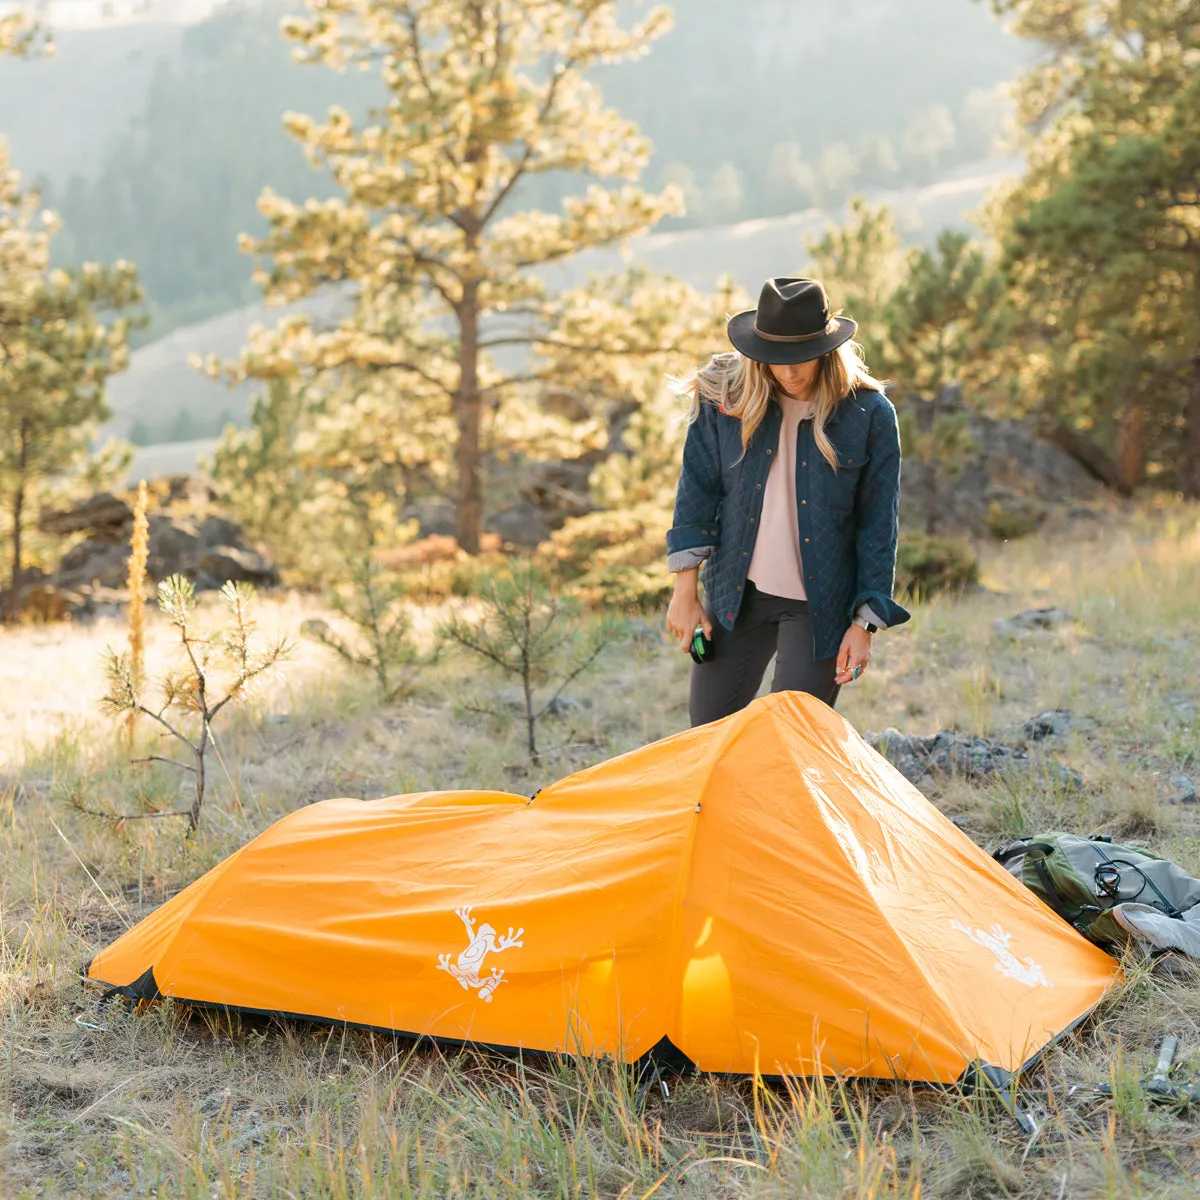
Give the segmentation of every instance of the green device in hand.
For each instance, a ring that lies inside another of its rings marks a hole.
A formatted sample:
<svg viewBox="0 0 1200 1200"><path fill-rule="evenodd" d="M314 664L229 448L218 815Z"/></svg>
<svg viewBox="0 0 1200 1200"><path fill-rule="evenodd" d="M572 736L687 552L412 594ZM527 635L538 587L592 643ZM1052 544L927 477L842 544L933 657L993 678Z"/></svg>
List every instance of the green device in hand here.
<svg viewBox="0 0 1200 1200"><path fill-rule="evenodd" d="M701 665L711 660L713 656L713 644L711 639L704 634L703 626L697 626L693 634L689 648L690 656L694 662Z"/></svg>

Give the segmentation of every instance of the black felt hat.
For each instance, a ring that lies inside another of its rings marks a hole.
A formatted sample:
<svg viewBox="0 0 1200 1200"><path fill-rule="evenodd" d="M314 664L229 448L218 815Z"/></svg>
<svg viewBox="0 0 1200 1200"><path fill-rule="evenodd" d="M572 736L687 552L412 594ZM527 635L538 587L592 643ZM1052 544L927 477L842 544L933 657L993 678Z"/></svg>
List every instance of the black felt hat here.
<svg viewBox="0 0 1200 1200"><path fill-rule="evenodd" d="M823 286L816 280L776 276L763 285L757 309L738 313L728 322L727 331L729 339L736 349L748 358L768 364L782 365L806 362L822 357L851 339L857 331L857 323L849 318L832 316Z"/></svg>

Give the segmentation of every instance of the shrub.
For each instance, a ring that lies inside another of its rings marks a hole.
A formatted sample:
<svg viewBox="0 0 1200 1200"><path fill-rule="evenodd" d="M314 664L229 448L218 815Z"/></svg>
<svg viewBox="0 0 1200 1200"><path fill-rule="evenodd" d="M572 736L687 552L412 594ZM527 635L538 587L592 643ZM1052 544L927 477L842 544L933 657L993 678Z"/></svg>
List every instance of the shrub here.
<svg viewBox="0 0 1200 1200"><path fill-rule="evenodd" d="M670 510L654 503L642 503L626 509L599 511L567 521L540 550L568 592L591 606L651 609L667 604L673 580L666 566L666 532L671 520Z"/></svg>
<svg viewBox="0 0 1200 1200"><path fill-rule="evenodd" d="M1046 515L1044 508L1034 500L1018 499L1008 503L993 501L989 506L985 520L988 530L997 538L1003 540L1015 539L1035 532L1040 526Z"/></svg>
<svg viewBox="0 0 1200 1200"><path fill-rule="evenodd" d="M964 538L933 536L917 531L904 531L901 536L897 557L896 590L909 594L927 594L944 591L960 590L978 583L979 565L973 546Z"/></svg>

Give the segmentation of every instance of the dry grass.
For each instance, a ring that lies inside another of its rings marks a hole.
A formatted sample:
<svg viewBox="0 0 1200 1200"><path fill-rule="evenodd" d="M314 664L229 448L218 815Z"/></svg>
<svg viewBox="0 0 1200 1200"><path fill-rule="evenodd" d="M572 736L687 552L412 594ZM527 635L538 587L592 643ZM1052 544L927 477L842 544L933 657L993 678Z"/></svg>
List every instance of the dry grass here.
<svg viewBox="0 0 1200 1200"><path fill-rule="evenodd" d="M550 779L677 730L685 724L686 660L670 647L623 647L573 692L580 702L546 731L555 751L531 774L515 723L506 731L461 709L479 683L471 668L450 661L431 673L412 700L380 710L368 678L348 677L326 649L306 642L278 681L218 730L221 759L198 839L185 849L176 821L116 826L80 815L70 797L126 808L172 796L180 782L164 769L138 775L122 764L119 729L93 711L103 687L99 648L123 640L123 625L0 630L0 1196L317 1197L569 1196L654 1197L1195 1197L1200 1118L1149 1107L1136 1087L1165 1031L1179 1035L1182 1060L1200 1071L1200 985L1158 983L1138 973L1083 1027L1046 1055L1028 1087L1046 1111L1041 1133L1027 1138L992 1100L889 1086L800 1085L790 1089L698 1077L639 1105L635 1080L612 1064L446 1055L375 1034L214 1019L168 1006L135 1015L112 1005L98 1017L75 972L99 946L280 815L316 798L484 785L527 793ZM1061 753L1087 780L1083 793L1058 792L1035 779L977 787L955 780L935 798L985 844L1046 825L1140 837L1200 873L1200 823L1196 810L1160 805L1170 774L1200 774L1200 510L1164 505L1063 527L995 551L985 566L989 593L920 604L910 625L879 638L878 660L861 684L844 691L841 709L856 726L929 732L946 725L993 734L1048 708L1067 708L1080 720ZM1067 607L1076 623L1013 641L997 636L992 621L1026 607ZM263 627L293 633L317 606L294 596L264 605ZM147 627L147 662L153 675L168 634L157 619ZM1071 1087L1112 1081L1113 1101Z"/></svg>

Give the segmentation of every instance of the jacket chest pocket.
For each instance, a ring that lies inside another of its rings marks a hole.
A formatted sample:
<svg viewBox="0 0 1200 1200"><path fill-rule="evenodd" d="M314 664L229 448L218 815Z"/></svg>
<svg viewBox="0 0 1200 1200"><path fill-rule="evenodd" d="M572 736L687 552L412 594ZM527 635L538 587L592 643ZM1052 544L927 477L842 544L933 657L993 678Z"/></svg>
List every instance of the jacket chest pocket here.
<svg viewBox="0 0 1200 1200"><path fill-rule="evenodd" d="M821 502L828 509L841 513L848 513L853 510L859 485L869 458L865 448L853 447L838 453L839 467L836 472L823 461L820 476L822 493Z"/></svg>

